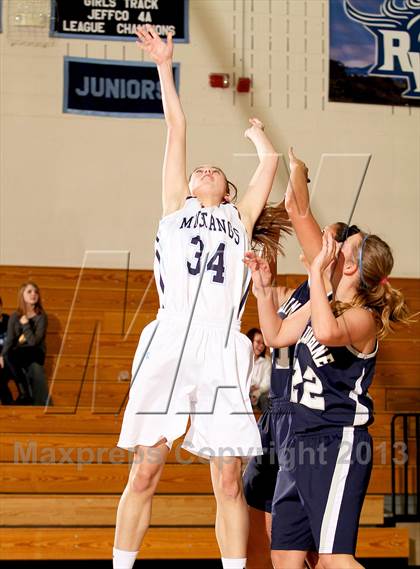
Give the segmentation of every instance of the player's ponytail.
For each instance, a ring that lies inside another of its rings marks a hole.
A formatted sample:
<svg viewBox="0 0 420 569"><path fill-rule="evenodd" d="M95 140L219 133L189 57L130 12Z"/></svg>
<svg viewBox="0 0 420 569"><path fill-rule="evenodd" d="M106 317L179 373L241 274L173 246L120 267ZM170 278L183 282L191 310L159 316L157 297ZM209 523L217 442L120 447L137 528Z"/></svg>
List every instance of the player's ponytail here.
<svg viewBox="0 0 420 569"><path fill-rule="evenodd" d="M270 262L276 259L278 253L284 254L281 238L286 234L292 234L292 225L286 210L284 200L277 204L267 204L264 208L254 225L252 237L252 246L254 250L261 251L263 256Z"/></svg>
<svg viewBox="0 0 420 569"><path fill-rule="evenodd" d="M393 287L388 278L394 263L392 252L388 244L375 235L361 233L362 240L354 252L354 260L358 263L360 276L356 294L349 306L339 303L335 303L335 311L337 315L342 313L348 307L364 307L370 309L375 318L377 325L377 338L382 339L394 330L394 324L409 324L415 321L412 316L401 292Z"/></svg>
<svg viewBox="0 0 420 569"><path fill-rule="evenodd" d="M379 286L384 289L382 295L386 303L381 313L381 321L378 333L378 338L382 338L389 334L393 329L392 325L400 323L409 324L415 321L411 315L408 307L405 302L404 296L400 290L393 288L387 278L386 281Z"/></svg>

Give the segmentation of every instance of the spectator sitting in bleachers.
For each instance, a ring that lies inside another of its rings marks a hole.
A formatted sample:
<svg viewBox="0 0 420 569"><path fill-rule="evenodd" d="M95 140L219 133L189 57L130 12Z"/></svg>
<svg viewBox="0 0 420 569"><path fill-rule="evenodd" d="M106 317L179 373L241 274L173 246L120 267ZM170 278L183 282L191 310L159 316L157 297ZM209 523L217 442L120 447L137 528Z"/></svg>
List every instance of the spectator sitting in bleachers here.
<svg viewBox="0 0 420 569"><path fill-rule="evenodd" d="M3 405L7 405L13 403L13 397L11 392L8 386L9 376L8 371L4 367L2 359L0 362L0 400ZM1 356L4 342L6 338L9 316L3 313L3 304L1 296L0 299L0 360Z"/></svg>
<svg viewBox="0 0 420 569"><path fill-rule="evenodd" d="M250 399L253 407L264 411L268 404L268 395L270 387L271 361L266 356L266 348L261 330L257 328L251 328L246 334L252 343L254 364L251 380L250 393Z"/></svg>
<svg viewBox="0 0 420 569"><path fill-rule="evenodd" d="M18 308L10 317L8 324L7 335L3 345L2 355L0 359L0 364L3 369L6 364L19 387L19 396L15 403L20 404L45 405L49 403L48 388L44 370L44 365L46 350L45 340L47 327L47 316L43 308L38 286L32 282L27 282L21 286L18 295Z"/></svg>

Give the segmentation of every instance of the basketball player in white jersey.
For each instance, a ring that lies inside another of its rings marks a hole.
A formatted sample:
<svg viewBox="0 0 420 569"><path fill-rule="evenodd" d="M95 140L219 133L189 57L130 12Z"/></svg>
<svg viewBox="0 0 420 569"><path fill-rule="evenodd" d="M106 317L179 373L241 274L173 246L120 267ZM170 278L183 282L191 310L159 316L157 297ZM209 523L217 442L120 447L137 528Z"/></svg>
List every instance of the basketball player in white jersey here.
<svg viewBox="0 0 420 569"><path fill-rule="evenodd" d="M118 445L135 452L135 460L118 508L114 550L114 569L131 569L150 521L152 499L173 441L185 433L189 416L192 423L182 445L193 453L210 459L211 478L217 503L216 534L224 568L241 569L245 568L248 531L248 514L241 483L241 457L261 454L261 441L248 396L252 358L251 341L238 330L249 286L250 275L242 260L252 238L257 219L261 222L278 163L278 158L259 121L254 118L245 134L254 143L260 163L238 208L231 204L230 185L221 169L207 164L195 169L188 182L186 174L186 122L174 83L172 68L172 35L165 43L151 26L138 27L138 43L158 66L165 117L168 131L163 171L163 214L156 239L154 272L160 300L160 308L156 319L143 330L133 363L131 388Z"/></svg>

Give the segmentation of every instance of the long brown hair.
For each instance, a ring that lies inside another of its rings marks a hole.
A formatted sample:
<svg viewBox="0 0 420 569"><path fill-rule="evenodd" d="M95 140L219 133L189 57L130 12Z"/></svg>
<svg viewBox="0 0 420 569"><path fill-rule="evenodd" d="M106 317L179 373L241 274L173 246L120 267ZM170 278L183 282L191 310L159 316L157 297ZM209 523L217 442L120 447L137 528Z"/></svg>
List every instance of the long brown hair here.
<svg viewBox="0 0 420 569"><path fill-rule="evenodd" d="M292 225L287 213L284 200L277 204L267 204L264 208L257 220L254 226L252 236L252 244L253 248L262 252L262 256L266 258L269 263L274 261L277 257L278 253L284 254L281 238L286 234L292 234Z"/></svg>
<svg viewBox="0 0 420 569"><path fill-rule="evenodd" d="M21 285L18 294L17 305L17 312L20 316L25 315L27 311L25 302L23 296L25 290L28 286L32 286L38 294L38 300L34 307L35 314L40 314L44 312L44 309L42 303L41 297L40 290L37 284L32 281L27 281Z"/></svg>
<svg viewBox="0 0 420 569"><path fill-rule="evenodd" d="M371 310L377 325L377 339L382 339L394 330L394 324L409 324L415 321L405 301L403 294L392 286L388 279L393 267L394 261L390 246L377 236L360 232L362 239L353 251L354 259L358 264L360 277L355 296L350 303L334 302L334 313L338 316L351 307L365 307Z"/></svg>

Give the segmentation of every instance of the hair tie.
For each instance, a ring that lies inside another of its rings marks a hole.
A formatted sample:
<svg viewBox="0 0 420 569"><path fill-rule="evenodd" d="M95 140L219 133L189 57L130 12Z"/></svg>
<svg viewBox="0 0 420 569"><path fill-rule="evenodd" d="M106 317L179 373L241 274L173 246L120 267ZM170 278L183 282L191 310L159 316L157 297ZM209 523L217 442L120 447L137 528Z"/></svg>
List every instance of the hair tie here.
<svg viewBox="0 0 420 569"><path fill-rule="evenodd" d="M359 251L359 260L358 258L359 264L360 280L362 285L366 288L368 288L368 286L363 276L363 252L365 244L367 240L370 235L368 234L363 238Z"/></svg>
<svg viewBox="0 0 420 569"><path fill-rule="evenodd" d="M389 283L389 279L387 277L383 277L380 281L380 284L385 285L383 284L387 284Z"/></svg>

